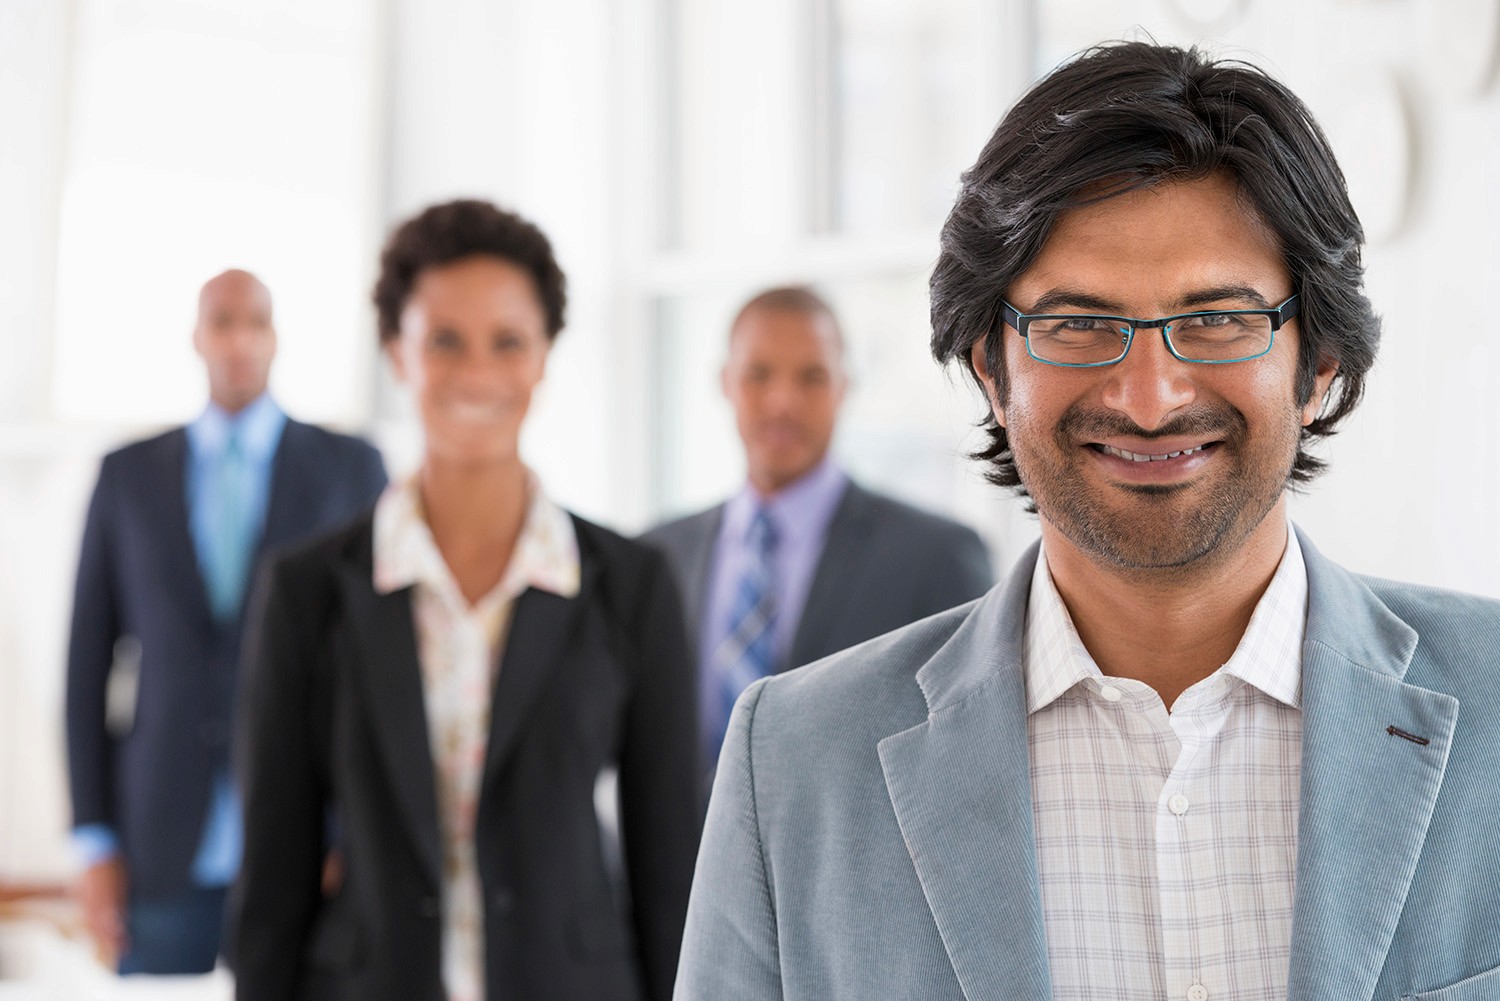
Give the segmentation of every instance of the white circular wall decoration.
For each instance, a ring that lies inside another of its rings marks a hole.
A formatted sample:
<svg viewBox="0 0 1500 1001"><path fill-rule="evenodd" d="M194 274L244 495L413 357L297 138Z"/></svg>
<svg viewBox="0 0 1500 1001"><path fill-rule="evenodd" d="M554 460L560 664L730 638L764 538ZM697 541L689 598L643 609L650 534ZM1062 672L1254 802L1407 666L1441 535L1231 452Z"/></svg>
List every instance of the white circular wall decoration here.
<svg viewBox="0 0 1500 1001"><path fill-rule="evenodd" d="M1500 0L1418 0L1414 8L1417 24L1417 60L1424 77L1437 90L1451 95L1470 96L1482 93L1493 82L1500 59Z"/></svg>
<svg viewBox="0 0 1500 1001"><path fill-rule="evenodd" d="M1167 6L1182 20L1199 29L1224 29L1241 15L1248 4L1248 0L1168 0Z"/></svg>
<svg viewBox="0 0 1500 1001"><path fill-rule="evenodd" d="M1351 201L1360 218L1368 241L1381 243L1397 235L1406 224L1410 211L1417 152L1417 140L1410 104L1399 79L1393 72L1367 68L1352 68L1338 74L1339 84L1329 97L1323 117L1327 133L1346 178Z"/></svg>

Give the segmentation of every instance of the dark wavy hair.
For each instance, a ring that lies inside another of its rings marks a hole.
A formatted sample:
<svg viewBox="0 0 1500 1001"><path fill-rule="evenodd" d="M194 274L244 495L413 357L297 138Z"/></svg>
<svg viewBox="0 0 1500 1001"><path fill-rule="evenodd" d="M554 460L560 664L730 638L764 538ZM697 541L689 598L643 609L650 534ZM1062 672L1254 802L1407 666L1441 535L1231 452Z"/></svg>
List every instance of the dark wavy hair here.
<svg viewBox="0 0 1500 1001"><path fill-rule="evenodd" d="M566 303L566 279L557 262L548 238L534 225L517 214L483 200L461 199L431 206L398 226L391 234L380 256L380 271L372 296L377 312L379 336L382 345L399 335L400 316L421 271L477 255L489 255L521 268L532 276L544 315L548 338L553 341L564 326Z"/></svg>
<svg viewBox="0 0 1500 1001"><path fill-rule="evenodd" d="M1381 324L1363 290L1362 228L1348 199L1345 182L1325 136L1300 98L1261 70L1241 62L1211 60L1198 50L1124 41L1095 47L1054 71L1025 94L1000 123L973 167L963 174L961 190L941 233L941 252L930 281L932 353L942 363L958 358L978 384L971 348L983 338L986 373L994 380L1002 405L1006 398L1000 312L1005 290L1035 261L1060 213L1134 190L1227 172L1276 237L1300 299L1297 395L1303 405L1311 397L1320 360L1332 359L1340 365L1321 412L1303 431L1289 480L1308 483L1326 464L1306 451L1311 440L1330 435L1358 404L1379 343ZM1006 433L991 413L982 423L990 440L972 456L987 463L987 479L1025 495Z"/></svg>

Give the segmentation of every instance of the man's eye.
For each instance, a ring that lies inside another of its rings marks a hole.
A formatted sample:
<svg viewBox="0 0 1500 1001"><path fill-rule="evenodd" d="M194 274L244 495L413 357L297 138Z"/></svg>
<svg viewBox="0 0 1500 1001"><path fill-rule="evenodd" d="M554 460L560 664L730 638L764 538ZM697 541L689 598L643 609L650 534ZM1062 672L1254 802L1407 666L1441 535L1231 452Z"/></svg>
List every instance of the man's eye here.
<svg viewBox="0 0 1500 1001"><path fill-rule="evenodd" d="M1248 320L1258 320L1258 317L1247 317L1241 314L1227 313L1214 313L1184 318L1180 323L1180 329L1216 330L1220 331L1241 328L1247 325Z"/></svg>
<svg viewBox="0 0 1500 1001"><path fill-rule="evenodd" d="M462 340L455 332L447 330L441 330L434 333L430 340L430 345L435 349L443 351L454 351L462 348Z"/></svg>

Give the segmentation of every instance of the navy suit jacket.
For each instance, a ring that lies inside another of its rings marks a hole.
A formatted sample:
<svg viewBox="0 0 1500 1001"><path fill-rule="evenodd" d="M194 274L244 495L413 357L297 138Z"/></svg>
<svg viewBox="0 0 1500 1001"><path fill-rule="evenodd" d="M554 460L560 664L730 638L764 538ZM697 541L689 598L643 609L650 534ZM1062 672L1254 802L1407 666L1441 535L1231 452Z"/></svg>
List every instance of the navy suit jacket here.
<svg viewBox="0 0 1500 1001"><path fill-rule="evenodd" d="M87 517L78 570L69 648L66 709L69 764L74 824L108 824L118 833L133 895L156 896L180 892L191 886L191 866L200 842L215 773L227 766L241 626L214 622L189 525L185 487L189 439L179 428L109 453L103 461ZM364 441L288 419L274 457L264 530L257 555L348 520L373 503L387 481L379 453ZM134 682L124 720L118 712L122 679Z"/></svg>

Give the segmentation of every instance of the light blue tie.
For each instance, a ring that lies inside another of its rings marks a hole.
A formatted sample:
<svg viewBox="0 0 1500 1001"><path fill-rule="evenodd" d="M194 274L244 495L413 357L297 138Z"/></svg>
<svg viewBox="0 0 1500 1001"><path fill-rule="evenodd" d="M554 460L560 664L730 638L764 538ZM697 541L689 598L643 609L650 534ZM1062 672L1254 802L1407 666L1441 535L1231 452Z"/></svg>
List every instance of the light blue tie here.
<svg viewBox="0 0 1500 1001"><path fill-rule="evenodd" d="M221 622L232 622L238 617L247 583L256 527L251 522L251 464L245 453L239 425L232 425L224 448L209 470L212 538L206 554L207 581L211 606L215 618Z"/></svg>
<svg viewBox="0 0 1500 1001"><path fill-rule="evenodd" d="M773 666L773 647L776 619L776 605L774 585L774 562L777 532L768 512L762 507L757 512L749 528L746 539L747 560L745 570L739 581L731 611L729 633L716 649L713 664L718 697L714 718L705 721L705 759L711 763L717 760L733 705L743 690L756 680L771 673Z"/></svg>

